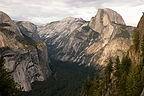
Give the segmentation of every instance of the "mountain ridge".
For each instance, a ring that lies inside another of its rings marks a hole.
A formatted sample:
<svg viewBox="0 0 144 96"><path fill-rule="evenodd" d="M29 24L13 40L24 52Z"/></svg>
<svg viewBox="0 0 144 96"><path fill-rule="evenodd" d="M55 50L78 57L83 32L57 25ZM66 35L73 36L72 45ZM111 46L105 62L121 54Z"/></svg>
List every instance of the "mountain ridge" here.
<svg viewBox="0 0 144 96"><path fill-rule="evenodd" d="M73 29L72 32L68 31L64 31L65 27L62 27L67 25L61 24L59 23L64 21L63 20L61 21L56 22L56 23L61 25L62 30L54 25L53 24L49 24L49 27L44 27L42 28L38 26L38 32L45 42L47 42L48 46L55 46L54 48L52 47L53 51L55 52L53 55L55 54L55 57L60 60L65 61L69 60L73 62L80 62L80 64L94 65L94 66L98 64L104 65L107 63L104 63L105 61L108 57L103 58L103 56L95 60L93 59L99 57L98 54L112 54L110 53L103 53L103 50L107 44L115 39L115 37L120 38L122 38L118 40L125 41L125 45L122 47L130 45L126 45L130 43L132 34L133 27L128 27L126 26L124 21L120 15L116 12L110 9L106 8L107 9L99 9L95 17L92 17L91 21L87 22L88 21L82 21L84 22L80 25L78 25L78 23L72 23L76 25L80 26L76 28L69 26L69 30ZM49 30L53 27L59 29L59 30L54 31L52 28L53 32ZM124 55L126 52L124 48L123 50L121 46L120 45L118 51L119 50L125 51L124 52ZM46 35L49 34L54 34L50 37L47 37ZM122 57L122 54L123 52L119 52L120 57ZM121 43L117 45L119 45L123 44ZM95 24L91 23L94 22L95 22ZM125 40L123 39L128 38ZM116 50L115 52L112 53L116 53ZM112 16L110 15L111 13L112 15ZM114 19L114 21L111 20ZM96 28L93 27L96 26ZM70 34L67 33L71 32L70 33ZM52 48L48 49L51 50L51 49ZM96 64L91 64L94 63Z"/></svg>
<svg viewBox="0 0 144 96"><path fill-rule="evenodd" d="M3 56L5 60L5 64L4 64L8 71L12 73L11 74L13 77L15 82L19 83L23 88L24 91L28 91L31 90L31 83L35 81L41 81L45 80L51 75L50 62L48 56L47 47L45 43L43 42L38 42L33 40L29 37L21 32L21 31L14 21L6 14L4 12L0 12L0 56Z"/></svg>
<svg viewBox="0 0 144 96"><path fill-rule="evenodd" d="M68 61L70 62L79 63L79 65L92 66L98 69L102 70L102 66L104 67L107 63L108 58L111 57L115 58L117 55L121 59L123 55L127 53L127 48L128 50L131 43L134 27L126 26L124 21L120 15L116 12L110 9L99 9L97 14L90 21L86 21L80 18L68 17L62 20L42 25L37 26L30 22L22 21L12 21L6 14L3 19L4 14L0 11L0 22L5 23L10 23L11 27L5 26L8 29L15 32L19 35L13 35L14 39L7 39L4 32L0 32L0 44L2 48L7 46L14 49L12 53L8 54L4 54L6 61L6 65L9 69L10 64L9 61L12 60L14 67L17 62L21 66L20 69L22 73L25 80L22 85L26 91L31 90L30 84L35 81L41 81L45 80L49 77L51 73L50 64L49 58L47 52L50 57L64 62ZM27 68L30 70L24 70L28 76L28 77L23 74L22 68L27 69ZM22 81L21 78L15 80L19 82ZM16 71L17 76L20 76L17 70ZM38 73L36 75L34 70L37 70ZM17 55L18 57L16 61L14 59ZM20 57L25 57L24 61ZM42 39L45 43L41 42ZM13 56L10 58L7 56ZM47 49L48 46L48 51Z"/></svg>

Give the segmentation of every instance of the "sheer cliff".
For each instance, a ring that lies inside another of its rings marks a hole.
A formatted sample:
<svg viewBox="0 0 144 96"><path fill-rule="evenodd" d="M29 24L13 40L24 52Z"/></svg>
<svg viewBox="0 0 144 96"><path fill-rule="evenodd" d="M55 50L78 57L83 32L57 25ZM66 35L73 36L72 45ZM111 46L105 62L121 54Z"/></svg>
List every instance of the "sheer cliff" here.
<svg viewBox="0 0 144 96"><path fill-rule="evenodd" d="M37 26L32 23L28 21L15 21L17 26L18 26L20 30L22 33L36 41L40 41L40 38L37 32Z"/></svg>
<svg viewBox="0 0 144 96"><path fill-rule="evenodd" d="M11 72L12 75L15 81L19 83L24 89L26 91L31 90L31 83L35 81L41 81L45 80L50 76L51 72L50 66L50 62L48 57L46 44L43 42L38 42L34 40L30 39L31 35L28 35L22 32L20 26L17 26L15 22L6 14L5 13L0 11L0 55L4 57L5 61L5 66L9 72ZM26 31L27 30L23 31L26 32ZM34 33L34 30L33 31Z"/></svg>

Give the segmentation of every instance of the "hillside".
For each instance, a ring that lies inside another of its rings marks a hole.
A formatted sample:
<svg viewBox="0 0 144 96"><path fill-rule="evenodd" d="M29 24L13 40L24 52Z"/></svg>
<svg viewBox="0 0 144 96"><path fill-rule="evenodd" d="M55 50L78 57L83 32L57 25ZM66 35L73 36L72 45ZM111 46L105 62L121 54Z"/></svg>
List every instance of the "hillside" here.
<svg viewBox="0 0 144 96"><path fill-rule="evenodd" d="M86 79L84 84L80 93L80 96L143 96L144 94L144 54L143 55L144 49L144 42L143 44L144 36L144 13L134 31L133 38L133 42L130 47L126 55L124 56L123 57L121 61L118 56L114 61L111 57L106 67L105 68L104 76L102 77L101 77L97 74L93 80L87 79Z"/></svg>
<svg viewBox="0 0 144 96"><path fill-rule="evenodd" d="M118 55L120 60L125 60L122 56L127 55L127 51L130 47L132 42L132 36L134 28L130 26L126 26L124 21L120 15L116 12L110 9L104 8L106 9L99 9L96 16L91 19L90 21L86 21L80 18L78 18L68 17L62 20L43 25L37 26L37 31L41 39L47 44L48 48L49 57L51 58L51 63L55 70L54 73L57 73L47 80L43 82L37 82L33 83L33 86L31 91L22 93L23 96L41 96L39 95L48 96L46 95L55 96L75 96L79 95L83 81L85 80L88 75L90 75L90 79L96 78L94 76L95 72L98 72L99 76L99 79L104 77L102 76L106 74L104 71L105 69L104 67L109 65L109 59L111 56L113 63ZM90 69L92 67L96 68L95 69L94 71ZM105 90L105 86L102 86L103 90ZM89 66L87 70L86 66ZM116 66L115 62L113 65ZM81 95L84 96L83 92ZM99 95L97 96L101 96L103 95ZM52 87L50 86L55 85ZM107 76L110 77L110 75ZM109 90L111 89L106 89Z"/></svg>
<svg viewBox="0 0 144 96"><path fill-rule="evenodd" d="M56 58L58 60L65 61L69 61L82 64L95 66L95 67L100 65L105 66L108 58L110 57L114 57L118 55L121 58L126 53L129 48L130 44L132 40L131 38L133 33L134 27L128 26L126 26L124 21L120 15L116 12L110 9L106 8L104 9L99 9L95 17L94 17L89 21L84 21L83 19L79 18L75 18L69 17L64 19L60 21L54 22L47 24L39 26L38 27L38 33L42 39L46 42L50 51L49 51L52 57Z"/></svg>

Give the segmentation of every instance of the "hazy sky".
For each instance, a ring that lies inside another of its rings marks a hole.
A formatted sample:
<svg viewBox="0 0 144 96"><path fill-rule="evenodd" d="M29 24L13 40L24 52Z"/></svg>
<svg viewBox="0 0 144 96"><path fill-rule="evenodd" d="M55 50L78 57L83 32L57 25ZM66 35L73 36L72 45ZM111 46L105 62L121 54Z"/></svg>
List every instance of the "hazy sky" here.
<svg viewBox="0 0 144 96"><path fill-rule="evenodd" d="M3 11L9 15L12 19L19 20L30 21L36 24L43 24L62 19L69 16L75 17L82 18L89 21L91 17L95 16L98 8L110 8L116 11L120 14L121 14L127 25L131 25L136 26L139 20L142 15L142 12L144 12L144 0L0 0L0 10Z"/></svg>

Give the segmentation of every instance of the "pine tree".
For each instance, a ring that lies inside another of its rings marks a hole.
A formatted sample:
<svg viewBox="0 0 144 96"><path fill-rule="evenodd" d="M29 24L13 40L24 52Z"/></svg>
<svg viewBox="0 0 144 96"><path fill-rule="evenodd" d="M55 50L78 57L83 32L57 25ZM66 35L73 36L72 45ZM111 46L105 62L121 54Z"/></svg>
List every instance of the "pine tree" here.
<svg viewBox="0 0 144 96"><path fill-rule="evenodd" d="M133 72L130 72L127 78L127 96L140 96L141 92L143 88L141 78L141 70L140 65L138 65L131 71Z"/></svg>
<svg viewBox="0 0 144 96"><path fill-rule="evenodd" d="M139 43L139 31L136 29L135 28L133 35L133 39L134 49L137 51Z"/></svg>
<svg viewBox="0 0 144 96"><path fill-rule="evenodd" d="M117 96L118 94L117 95L118 91L117 93L118 83L121 76L120 69L120 63L119 56L117 56L115 60L115 64L114 69L115 69L114 73L114 77L113 86L112 85L113 89L112 87L112 94L113 92L112 96Z"/></svg>
<svg viewBox="0 0 144 96"><path fill-rule="evenodd" d="M129 60L128 56L124 56L122 59L120 67L120 71L122 75L123 72L126 72L128 75L130 67L131 63L130 58Z"/></svg>
<svg viewBox="0 0 144 96"><path fill-rule="evenodd" d="M91 95L88 95L92 93L90 89L91 89L92 84L89 76L88 76L86 80L84 81L80 95L81 96L89 96Z"/></svg>
<svg viewBox="0 0 144 96"><path fill-rule="evenodd" d="M111 85L111 74L113 70L112 65L113 67L113 63L112 58L109 58L109 61L106 67L105 68L105 74L103 79L104 89L104 94L107 94L105 92L109 91L107 90L110 89ZM109 92L109 94L110 94L110 93Z"/></svg>
<svg viewBox="0 0 144 96"><path fill-rule="evenodd" d="M7 72L5 67L4 64L4 58L2 57L0 57L0 95L3 96L16 96L19 92L21 90L20 86L16 83L14 81L9 72Z"/></svg>
<svg viewBox="0 0 144 96"><path fill-rule="evenodd" d="M116 83L116 95L119 96L126 96L126 87L127 75L128 75L131 63L128 57L126 56L125 55L122 59L120 66L118 63L119 66L117 66L116 70L117 68L115 75L117 76ZM119 63L118 60L117 62Z"/></svg>
<svg viewBox="0 0 144 96"><path fill-rule="evenodd" d="M143 66L141 73L141 80L142 82L141 81L143 88L144 86L144 68Z"/></svg>
<svg viewBox="0 0 144 96"><path fill-rule="evenodd" d="M115 71L114 75L116 78L117 80L119 78L121 74L120 73L120 61L118 55L116 58L115 67Z"/></svg>
<svg viewBox="0 0 144 96"><path fill-rule="evenodd" d="M101 92L99 78L98 73L96 73L95 77L94 75L94 80L93 80L91 89L92 91L92 95L90 96L101 96L102 95Z"/></svg>
<svg viewBox="0 0 144 96"><path fill-rule="evenodd" d="M140 43L141 46L142 56L144 56L144 34L143 37L141 41L141 45Z"/></svg>
<svg viewBox="0 0 144 96"><path fill-rule="evenodd" d="M127 73L125 71L120 78L117 83L118 87L117 85L117 96L126 96L126 87Z"/></svg>

